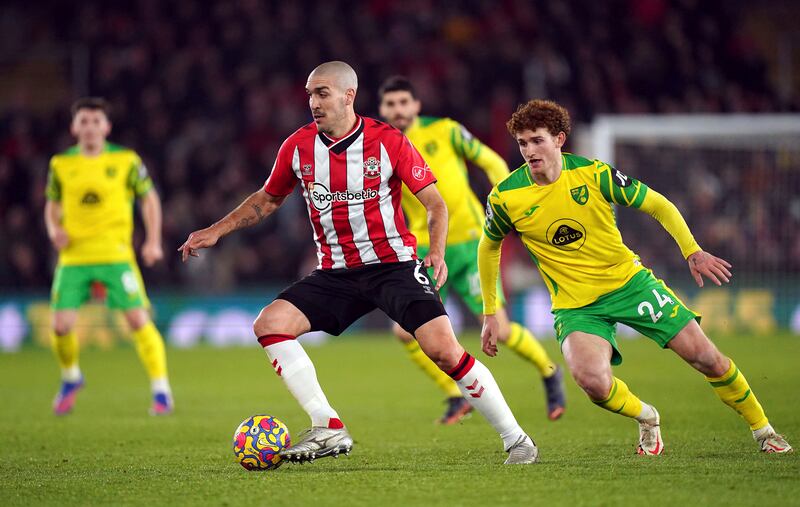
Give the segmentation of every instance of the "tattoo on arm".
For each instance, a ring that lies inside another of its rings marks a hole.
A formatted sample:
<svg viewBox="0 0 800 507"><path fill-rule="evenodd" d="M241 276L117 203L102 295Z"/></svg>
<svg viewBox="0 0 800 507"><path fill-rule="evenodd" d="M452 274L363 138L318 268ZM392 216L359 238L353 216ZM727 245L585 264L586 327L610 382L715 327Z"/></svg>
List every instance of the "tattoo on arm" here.
<svg viewBox="0 0 800 507"><path fill-rule="evenodd" d="M255 220L251 217L246 217L241 219L237 222L236 227L237 229L249 226Z"/></svg>
<svg viewBox="0 0 800 507"><path fill-rule="evenodd" d="M259 222L264 219L264 214L261 207L257 204L253 203L250 203L250 206L256 214L256 216L250 216L241 218L236 224L236 229L244 228Z"/></svg>
<svg viewBox="0 0 800 507"><path fill-rule="evenodd" d="M261 207L254 203L251 203L251 207L253 208L256 213L257 217L257 221L261 221L264 217Z"/></svg>

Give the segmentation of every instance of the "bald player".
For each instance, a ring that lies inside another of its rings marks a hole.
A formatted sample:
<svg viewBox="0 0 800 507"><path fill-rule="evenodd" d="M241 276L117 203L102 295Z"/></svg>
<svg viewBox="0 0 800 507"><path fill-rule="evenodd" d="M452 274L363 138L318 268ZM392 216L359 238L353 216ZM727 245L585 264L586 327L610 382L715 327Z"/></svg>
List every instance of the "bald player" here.
<svg viewBox="0 0 800 507"><path fill-rule="evenodd" d="M222 237L238 229L255 224L274 212L300 182L314 233L319 263L317 270L284 290L260 312L253 329L277 374L310 418L312 427L280 455L293 462L305 462L350 451L354 443L338 413L330 405L317 380L314 365L296 338L306 332L320 330L337 336L364 315L377 307L415 337L424 353L456 382L462 393L498 432L509 455L505 464L526 464L538 461L538 448L516 421L490 371L467 352L457 341L437 290L448 279L444 255L447 231L447 208L434 184L436 180L421 156L399 131L379 121L357 115L353 106L358 84L354 70L344 62L329 62L319 66L309 75L306 86L313 121L299 129L283 142L267 182L224 218L207 228L192 233L180 248L184 262L199 249L213 246ZM403 182L427 209L431 249L423 261L416 257L416 240L406 227L400 205ZM349 364L357 359L346 357L342 362ZM433 280L426 269L432 268Z"/></svg>

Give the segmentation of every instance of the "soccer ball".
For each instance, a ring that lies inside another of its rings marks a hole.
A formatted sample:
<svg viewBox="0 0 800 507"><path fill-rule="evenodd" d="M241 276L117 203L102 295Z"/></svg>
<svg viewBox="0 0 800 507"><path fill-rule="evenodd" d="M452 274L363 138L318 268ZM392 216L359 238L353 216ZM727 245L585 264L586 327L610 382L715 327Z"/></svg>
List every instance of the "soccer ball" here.
<svg viewBox="0 0 800 507"><path fill-rule="evenodd" d="M289 431L286 425L276 418L268 415L255 415L243 421L236 430L233 439L233 450L237 460L245 469L253 471L263 471L277 469L282 463L282 459L279 453L291 444Z"/></svg>

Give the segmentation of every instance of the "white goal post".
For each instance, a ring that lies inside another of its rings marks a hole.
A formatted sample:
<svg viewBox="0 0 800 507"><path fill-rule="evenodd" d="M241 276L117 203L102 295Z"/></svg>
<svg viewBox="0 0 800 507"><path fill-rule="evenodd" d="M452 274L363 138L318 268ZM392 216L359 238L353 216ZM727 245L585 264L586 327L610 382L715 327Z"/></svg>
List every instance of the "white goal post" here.
<svg viewBox="0 0 800 507"><path fill-rule="evenodd" d="M600 115L589 125L578 127L575 153L602 160L613 165L615 161L615 143L622 141L695 141L699 144L723 145L735 142L749 144L748 138L758 137L758 143L780 143L793 142L800 146L800 114L676 114L672 115Z"/></svg>

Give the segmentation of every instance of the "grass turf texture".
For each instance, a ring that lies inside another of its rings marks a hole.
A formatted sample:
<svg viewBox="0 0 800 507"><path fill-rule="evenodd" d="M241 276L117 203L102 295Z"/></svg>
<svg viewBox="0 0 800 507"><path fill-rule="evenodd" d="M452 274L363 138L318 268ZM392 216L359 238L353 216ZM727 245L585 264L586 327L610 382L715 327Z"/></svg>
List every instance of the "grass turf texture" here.
<svg viewBox="0 0 800 507"><path fill-rule="evenodd" d="M0 503L4 505L144 505L522 505L620 505L644 501L650 505L800 505L800 454L772 456L760 454L744 421L719 402L702 377L674 356L644 339L621 343L625 362L614 370L638 395L660 408L666 451L662 457L636 457L637 424L597 408L567 379L569 402L565 416L559 422L546 421L541 384L535 371L504 347L496 360L482 355L475 335L467 335L463 343L493 371L519 421L541 447L542 465L506 467L500 439L478 414L452 428L432 424L443 410L442 395L406 358L402 347L388 336L354 336L334 339L322 347L308 349L327 394L356 439L353 455L336 460L326 458L305 466L287 464L275 472L248 472L235 463L231 448L232 435L239 422L252 414L267 413L284 420L294 436L309 422L273 372L260 348L169 350L170 369L177 406L176 414L163 418L148 417L149 389L133 349L122 347L112 351L85 350L81 359L87 382L70 417L52 416L49 405L58 383L57 365L48 350L30 349L0 358ZM722 350L732 355L749 380L776 428L800 448L799 372L800 340L794 336L753 338L733 337L717 340ZM545 345L562 362L554 340Z"/></svg>

